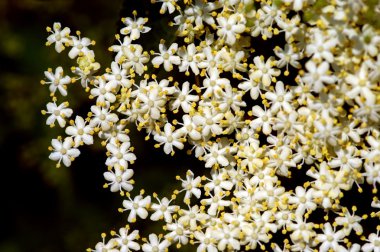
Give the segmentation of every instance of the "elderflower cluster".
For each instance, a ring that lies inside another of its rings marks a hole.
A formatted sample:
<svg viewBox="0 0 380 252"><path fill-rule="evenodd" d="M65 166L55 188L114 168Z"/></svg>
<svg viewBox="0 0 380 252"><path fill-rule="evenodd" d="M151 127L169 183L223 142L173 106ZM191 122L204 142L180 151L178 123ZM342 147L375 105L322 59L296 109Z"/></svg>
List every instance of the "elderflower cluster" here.
<svg viewBox="0 0 380 252"><path fill-rule="evenodd" d="M91 48L95 43L78 32L72 36L70 29L58 23L47 29L49 35L47 45L53 45L59 54L67 47L69 57L77 62L68 72L61 67L47 70L42 84L49 86L52 100L41 113L47 116L46 124L52 126L56 123L65 130L66 136L52 139L49 158L68 167L79 156L81 145L92 145L96 136L103 140L107 155L104 187L123 195L123 203L119 210L127 215L128 224L117 232L111 230L111 239L102 234L103 240L87 251L103 252L130 251L168 251L170 246L192 245L199 252L255 250L292 251L380 251L380 225L374 230L365 230L362 224L369 217L379 224L380 212L380 200L375 195L370 206L346 206L341 202L349 191L354 190L364 193L361 185L368 182L374 195L378 194L377 186L380 182L380 31L368 24L361 24L359 20L369 9L364 0L338 0L332 1L310 0L211 0L155 0L161 7L160 13L170 15L173 19L170 23L176 30L176 40L170 44L162 39L154 51L147 51L138 41L151 29L147 18L137 17L137 13L122 19L124 26L116 36L117 43L108 49L115 55L114 60L104 74L97 74L100 67ZM157 149L169 155L186 150L204 163L205 175L197 175L189 169L184 177L176 176L179 183L170 196L146 195L144 190L134 193L133 164L137 158L128 135L130 126L146 133L146 140L154 141ZM68 87L79 81L94 103L85 117L77 115L65 125L73 113L67 101L57 102L68 94ZM163 232L159 234L149 234L133 229L133 224L141 219L162 222ZM282 182L297 174L304 174L306 180L287 189ZM324 220L313 221L316 214L326 215ZM353 238L363 242L351 242Z"/></svg>

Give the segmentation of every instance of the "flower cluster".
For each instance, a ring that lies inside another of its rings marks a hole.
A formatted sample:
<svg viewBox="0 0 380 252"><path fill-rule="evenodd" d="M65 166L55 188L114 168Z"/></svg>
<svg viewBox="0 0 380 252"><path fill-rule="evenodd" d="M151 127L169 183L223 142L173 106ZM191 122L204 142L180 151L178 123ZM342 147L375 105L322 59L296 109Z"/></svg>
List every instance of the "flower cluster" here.
<svg viewBox="0 0 380 252"><path fill-rule="evenodd" d="M235 251L256 249L280 251L380 251L380 226L364 235L362 223L369 217L378 222L380 217L378 197L374 197L370 207L372 211L359 215L357 206L348 207L341 203L347 191L354 190L363 191L361 184L368 183L376 195L380 177L380 33L369 24L360 24L357 19L369 9L363 1L351 0L322 1L312 0L236 0L196 1L156 0L162 6L160 11L174 16L170 25L177 28L177 39L172 44L162 40L155 51L147 52L137 40L150 30L147 18L137 18L137 12L121 21L125 25L116 36L118 42L108 49L116 55L110 67L101 75L96 74L101 65L95 61L95 54L89 47L95 43L76 32L76 36L58 23L47 29L50 34L47 45L54 45L59 54L67 47L69 57L78 64L70 69L75 78L64 74L62 67L46 70L43 85L49 85L52 101L47 104L47 124L53 127L56 120L60 127L65 127L66 137L53 138L50 158L67 166L80 154L79 147L92 144L95 134L102 140L107 152L105 183L104 187L125 196L120 212L125 212L130 225L140 219L163 222L163 234L142 234L148 237L139 239L139 230L132 230L129 225L111 233L112 238L98 243L92 251L167 251L170 246L194 245L198 251ZM184 178L176 176L181 185L170 196L146 195L143 190L134 196L133 164L136 159L126 128L135 126L140 131L146 132L146 139L154 138L156 148L162 148L165 154L172 155L186 149L205 164L206 175L196 175L189 169ZM79 81L94 102L86 118L77 115L66 128L66 121L73 113L67 101L57 105L56 93L67 96L67 86ZM287 189L281 181L301 172L307 176L306 181ZM259 53L270 41L276 44L269 53ZM314 221L313 216L317 213L327 214L324 222ZM315 9L315 15L301 11L305 9ZM353 237L364 242L350 242ZM157 67L163 74L155 73Z"/></svg>

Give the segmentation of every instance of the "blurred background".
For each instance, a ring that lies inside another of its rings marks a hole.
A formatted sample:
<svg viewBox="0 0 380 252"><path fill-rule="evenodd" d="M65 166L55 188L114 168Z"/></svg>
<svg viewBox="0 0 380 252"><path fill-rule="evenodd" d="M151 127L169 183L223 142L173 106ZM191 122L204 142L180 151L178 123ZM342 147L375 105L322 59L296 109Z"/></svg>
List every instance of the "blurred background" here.
<svg viewBox="0 0 380 252"><path fill-rule="evenodd" d="M118 213L117 209L122 206L122 196L103 188L106 155L98 140L94 146L81 148L81 156L69 167L55 168L55 163L48 159L51 139L64 134L63 130L57 127L52 129L45 124L46 118L40 112L50 100L48 88L40 85L40 80L44 78L44 72L48 67L55 68L60 65L67 71L75 63L68 60L67 49L60 54L56 53L53 47L46 47L46 26L52 26L54 22L61 22L63 27L69 26L73 34L76 30L81 30L83 36L96 40L96 45L92 48L95 52L97 61L105 68L110 65L113 56L106 49L114 43L114 35L121 27L120 17L129 16L135 8L140 16L146 16L150 19L148 25L153 28L150 33L142 36L139 42L143 45L145 50L156 49L160 39L172 40L171 31L167 24L168 18L159 14L159 4L152 5L149 0L80 0L0 0L0 137L2 180L0 184L1 199L0 210L0 252L50 252L83 251L87 248L94 248L96 243L101 240L100 233L118 229L126 224L127 215ZM197 175L201 175L202 163L179 151L174 157L164 155L162 149L154 149L152 140L145 142L143 133L130 128L132 145L135 146L136 162L132 167L135 171L136 184L133 195L143 188L150 194L157 192L160 197L170 196L172 191L180 184L174 180L176 175L184 175L187 169L192 169ZM87 101L87 95L78 83L70 86L68 99L74 112L73 119L76 114L85 116L91 105ZM346 205L370 205L371 195L359 195L355 189L342 200ZM151 232L160 232L162 223L143 222L131 226L138 229L145 238ZM305 175L300 172L295 174L292 181L283 181L288 190L294 188L294 181L301 182L305 180ZM316 217L321 224L324 214L322 213ZM194 251L193 247L180 251ZM365 192L370 192L371 188L366 188ZM370 226L376 223L366 223Z"/></svg>
<svg viewBox="0 0 380 252"><path fill-rule="evenodd" d="M110 1L96 0L0 0L0 99L1 103L0 144L2 160L2 180L0 184L2 202L0 206L0 252L36 251L45 252L83 251L87 248L94 248L96 243L101 240L100 233L118 229L126 224L127 215L118 213L117 209L122 206L122 196L103 188L106 155L98 140L95 147L81 147L81 156L69 167L55 168L55 163L48 159L49 152L47 148L51 144L51 139L64 134L63 130L57 127L52 129L45 124L46 118L40 112L50 100L47 86L40 86L40 80L44 78L43 72L49 67L54 68L60 65L67 71L75 63L68 60L67 49L60 54L56 53L53 47L46 47L46 26L52 26L54 22L61 22L62 26L70 26L72 33L79 29L83 36L96 40L97 44L92 48L95 52L97 61L104 67L110 64L113 56L106 49L114 43L114 35L120 28L122 16L131 16L132 10L136 9L139 15L150 16L149 26L153 27L151 34L140 42L148 49L153 49L161 37L167 33L167 20L158 14L159 5L151 6L150 1L134 0L114 0ZM193 161L185 155L176 155L175 159L162 154L162 150L154 150L152 142L145 142L142 134L132 130L131 137L138 159L133 167L135 171L136 193L143 185L149 185L149 188L144 187L148 193L156 192L161 196L170 196L176 174L183 175L188 167L183 164L192 165ZM75 113L85 116L90 106L87 102L86 94L79 84L70 86L68 100ZM159 231L158 226L142 224L137 227L146 235L152 231ZM158 28L160 32L152 33Z"/></svg>

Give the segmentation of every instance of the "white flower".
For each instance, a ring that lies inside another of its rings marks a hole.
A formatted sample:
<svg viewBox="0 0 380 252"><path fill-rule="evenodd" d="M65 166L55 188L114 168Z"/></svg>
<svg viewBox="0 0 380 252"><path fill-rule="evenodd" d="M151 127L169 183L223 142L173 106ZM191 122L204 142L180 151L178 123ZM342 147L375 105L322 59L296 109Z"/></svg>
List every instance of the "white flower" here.
<svg viewBox="0 0 380 252"><path fill-rule="evenodd" d="M367 164L364 164L365 171L366 171L363 175L365 176L367 183L371 184L372 185L376 188L376 183L380 185L380 164L376 163L371 163Z"/></svg>
<svg viewBox="0 0 380 252"><path fill-rule="evenodd" d="M77 149L72 146L74 146L74 142L72 138L70 137L66 137L62 143L62 139L52 139L51 143L52 147L53 148L49 148L52 152L49 156L50 159L54 161L58 161L57 165L55 166L60 167L61 160L65 166L69 167L74 159L80 155L80 151Z"/></svg>
<svg viewBox="0 0 380 252"><path fill-rule="evenodd" d="M110 112L109 108L105 107L100 107L94 105L90 107L93 114L92 120L91 118L89 125L94 128L96 127L102 129L100 130L106 131L110 129L112 125L118 121L118 116L115 114Z"/></svg>
<svg viewBox="0 0 380 252"><path fill-rule="evenodd" d="M136 251L139 250L140 250L140 246L137 242L133 241L139 238L139 230L134 230L133 232L129 233L129 229L127 228L122 228L119 230L119 234L117 234L117 237L119 238L115 238L115 241L119 244L120 248L120 252L127 252L131 251L131 249Z"/></svg>
<svg viewBox="0 0 380 252"><path fill-rule="evenodd" d="M190 94L193 90L194 89L190 89L190 83L187 81L182 84L181 90L179 86L178 88L177 86L176 91L174 94L175 99L171 100L170 106L171 110L175 110L173 111L177 113L180 106L185 113L189 113L193 108L192 109L192 104L194 104L199 100L199 96Z"/></svg>
<svg viewBox="0 0 380 252"><path fill-rule="evenodd" d="M205 58L200 62L198 63L198 67L204 69L209 70L213 68L218 68L222 57L221 51L215 51L209 46L202 48L203 51L202 51Z"/></svg>
<svg viewBox="0 0 380 252"><path fill-rule="evenodd" d="M98 242L95 247L95 250L90 250L93 252L105 252L103 251L112 252L119 252L121 251L117 248L118 244L115 240L116 239L110 239L106 244L105 239L105 235L103 232L102 236L103 240L102 242Z"/></svg>
<svg viewBox="0 0 380 252"><path fill-rule="evenodd" d="M88 125L86 125L86 121L81 117L80 116L76 116L75 121L72 125L67 127L65 131L66 133L74 138L74 142L76 147L83 144L83 143L89 145L93 144L93 135L92 137L93 132L93 128Z"/></svg>
<svg viewBox="0 0 380 252"><path fill-rule="evenodd" d="M157 235L155 234L150 234L149 237L149 242L143 244L142 247L142 251L147 252L154 252L152 251L159 252L166 252L168 247L170 246L170 242L166 239L163 239L161 242L161 236L157 237Z"/></svg>
<svg viewBox="0 0 380 252"><path fill-rule="evenodd" d="M305 83L306 84L310 86L312 91L319 92L325 87L324 83L331 84L332 84L336 81L336 77L335 76L330 74L329 71L330 66L328 62L324 61L318 65L314 62L314 61L310 60L305 64L305 66L308 72L302 78Z"/></svg>
<svg viewBox="0 0 380 252"><path fill-rule="evenodd" d="M341 216L335 218L335 222L339 225L343 226L343 229L346 235L348 236L351 232L353 230L355 231L357 235L361 235L363 232L363 228L360 222L363 218L354 214L357 209L355 205L353 208L353 212L352 214L345 208L343 209L343 213L339 214Z"/></svg>
<svg viewBox="0 0 380 252"><path fill-rule="evenodd" d="M363 97L375 96L371 90L371 89L375 89L375 86L373 82L368 76L368 66L364 64L362 64L360 69L357 73L353 74L348 74L348 75L345 79L347 83L351 86L351 88L346 94L349 98L353 99L360 94Z"/></svg>
<svg viewBox="0 0 380 252"><path fill-rule="evenodd" d="M70 38L69 33L70 35L70 30L67 26L61 30L61 23L57 22L53 24L53 32L50 27L47 27L47 31L52 33L52 34L48 36L47 40L46 45L49 46L54 43L55 43L55 50L59 53L63 51L65 47L69 45L71 41Z"/></svg>
<svg viewBox="0 0 380 252"><path fill-rule="evenodd" d="M237 87L247 92L249 91L250 93L250 97L254 100L256 100L259 96L261 93L260 82L250 71L249 78L250 79L243 78L244 82L241 82Z"/></svg>
<svg viewBox="0 0 380 252"><path fill-rule="evenodd" d="M199 223L206 223L206 221L210 219L210 216L203 212L203 208L198 206L199 205L195 205L191 207L188 205L189 210L180 209L179 211L180 217L178 220L178 222L184 225L189 227L191 231L195 231L195 230L199 229Z"/></svg>
<svg viewBox="0 0 380 252"><path fill-rule="evenodd" d="M218 251L216 243L216 239L212 237L212 232L209 230L212 230L208 228L204 233L200 231L196 231L195 230L194 235L197 240L197 243L199 243L198 247L196 252L201 252L205 251L210 252L216 252Z"/></svg>
<svg viewBox="0 0 380 252"><path fill-rule="evenodd" d="M145 209L149 207L149 206L151 202L151 197L149 196L145 197L144 199L142 195L137 195L133 200L128 196L129 200L124 200L123 203L124 209L120 209L120 211L124 212L125 211L130 211L130 212L128 216L128 222L132 223L137 221L136 220L137 215L138 216L143 219L146 219L148 215L148 211Z"/></svg>
<svg viewBox="0 0 380 252"><path fill-rule="evenodd" d="M116 101L116 97L114 93L116 93L116 87L117 87L115 82L106 82L106 80L102 78L99 78L95 80L95 87L91 89L90 93L92 97L97 97L96 102L101 105L105 103L105 101L109 101L107 102L113 103Z"/></svg>
<svg viewBox="0 0 380 252"><path fill-rule="evenodd" d="M359 54L363 53L367 54L373 57L377 55L378 53L378 49L380 41L380 36L377 34L372 26L368 24L364 24L362 28L362 32L358 34L354 37L355 45L353 49L353 53L356 55L361 55Z"/></svg>
<svg viewBox="0 0 380 252"><path fill-rule="evenodd" d="M224 168L219 170L212 170L211 173L211 179L207 179L210 181L208 183L204 185L205 190L208 191L213 191L214 194L218 194L225 191L231 191L233 187L233 183L227 179L230 178Z"/></svg>
<svg viewBox="0 0 380 252"><path fill-rule="evenodd" d="M239 236L240 230L239 232L239 228L235 228L227 225L223 225L223 226L218 228L212 232L212 237L214 237L218 242L218 243L217 247L219 251L223 251L227 248L229 250L233 250L237 251L240 250Z"/></svg>
<svg viewBox="0 0 380 252"><path fill-rule="evenodd" d="M171 44L169 48L167 50L164 44L160 43L159 45L159 49L160 53L156 53L157 56L153 58L151 62L155 68L157 68L162 64L164 65L164 69L168 72L172 71L173 69L173 64L178 65L182 62L179 56L173 55L177 52L178 48L178 44L176 43Z"/></svg>
<svg viewBox="0 0 380 252"><path fill-rule="evenodd" d="M306 47L306 54L308 57L312 56L312 59L322 61L322 58L330 63L334 62L334 57L331 51L338 43L338 39L335 37L331 37L334 35L332 34L325 35L318 29L316 29L312 31L313 33L313 39L310 44L309 43Z"/></svg>
<svg viewBox="0 0 380 252"><path fill-rule="evenodd" d="M207 89L203 92L202 96L207 98L210 97L220 97L222 94L223 87L230 86L230 82L229 79L225 78L220 78L220 74L218 69L216 68L212 68L207 71L207 73L206 77L203 81L203 88L201 89Z"/></svg>
<svg viewBox="0 0 380 252"><path fill-rule="evenodd" d="M144 117L145 120L149 119L158 120L160 117L165 105L167 101L166 96L167 92L160 86L155 82L150 82L148 86L144 87L140 86L140 90L136 91L137 93L137 97L136 101L139 103L137 105L139 114L145 114ZM144 84L143 82L139 85ZM163 79L160 83L164 81Z"/></svg>
<svg viewBox="0 0 380 252"><path fill-rule="evenodd" d="M115 87L115 88L119 86L126 88L130 88L132 86L132 82L129 77L130 77L127 72L127 68L126 70L124 66L122 68L117 62L113 61L111 64L111 72L104 74L104 77L108 82L111 87Z"/></svg>
<svg viewBox="0 0 380 252"><path fill-rule="evenodd" d="M80 37L78 38L75 36L71 36L72 42L72 47L68 54L71 59L73 59L77 57L77 56L81 56L89 52L88 46L95 44L90 39L85 37L81 38Z"/></svg>
<svg viewBox="0 0 380 252"><path fill-rule="evenodd" d="M120 45L112 45L109 49L109 51L114 52L116 53L115 60L115 62L120 63L122 63L124 60L126 56L125 54L124 56L124 48L126 48L130 45L132 41L130 37L126 36L123 38L123 42L119 40L121 39L120 38L118 35L117 39Z"/></svg>
<svg viewBox="0 0 380 252"><path fill-rule="evenodd" d="M66 96L67 94L67 84L71 83L72 79L68 76L64 76L62 67L58 66L55 70L54 74L53 75L52 69L47 69L49 70L44 72L46 77L49 81L41 81L42 84L50 84L49 89L51 93L51 95L54 95L57 89L62 94L60 95Z"/></svg>
<svg viewBox="0 0 380 252"><path fill-rule="evenodd" d="M133 179L131 179L134 173L135 172L131 169L123 169L115 168L115 171L110 170L110 171L104 173L103 175L106 180L110 182L105 185L110 186L111 186L110 190L112 191L110 192L115 192L124 190L129 192L133 189L133 185L134 183Z"/></svg>
<svg viewBox="0 0 380 252"><path fill-rule="evenodd" d="M159 204L155 203L151 204L151 209L155 212L151 215L150 219L154 221L157 221L161 219L164 219L166 223L171 223L172 221L172 214L177 211L179 210L179 206L175 205L170 205L171 201L172 200L169 200L165 197L160 200L157 196L156 198Z"/></svg>
<svg viewBox="0 0 380 252"><path fill-rule="evenodd" d="M286 44L284 49L283 49L279 47L275 47L274 51L275 55L281 59L277 61L277 67L281 68L285 66L287 71L283 74L287 75L289 74L288 69L289 64L295 68L299 68L302 66L301 65L298 61L300 60L301 56L302 55L298 52L294 51L293 47L288 44Z"/></svg>
<svg viewBox="0 0 380 252"><path fill-rule="evenodd" d="M99 138L104 139L106 139L101 143L105 145L104 143L115 141L120 142L130 142L130 139L127 133L128 131L129 130L125 129L126 126L125 121L121 121L116 124L113 125L109 130L105 131L100 131L98 135L99 135Z"/></svg>
<svg viewBox="0 0 380 252"><path fill-rule="evenodd" d="M233 50L227 51L224 47L223 49L225 50L221 50L222 63L222 67L223 71L227 72L231 72L234 74L238 74L235 76L241 76L236 71L245 72L247 71L247 66L248 64L244 62L246 58L245 52L243 51L237 51Z"/></svg>
<svg viewBox="0 0 380 252"><path fill-rule="evenodd" d="M320 246L319 251L326 252L330 250L328 249L332 249L334 251L340 251L343 247L338 242L342 242L344 237L345 237L345 234L343 230L335 231L335 226L333 230L331 223L327 222L323 224L323 234L318 234L316 238L319 242L323 242Z"/></svg>
<svg viewBox="0 0 380 252"><path fill-rule="evenodd" d="M288 202L291 204L295 204L296 206L296 213L302 215L307 211L314 210L315 210L317 206L315 202L314 201L314 189L310 188L307 190L301 186L297 186L295 189L295 194L290 195L289 198Z"/></svg>
<svg viewBox="0 0 380 252"><path fill-rule="evenodd" d="M269 135L271 133L272 129L271 125L272 123L272 115L270 111L271 110L263 110L260 106L256 105L253 107L252 108L252 114L257 118L251 121L249 126L256 130L262 129L262 132L267 135Z"/></svg>
<svg viewBox="0 0 380 252"><path fill-rule="evenodd" d="M160 8L160 13L163 14L168 10L169 14L171 14L175 11L176 7L176 2L179 0L155 0L155 2L162 2L161 9Z"/></svg>
<svg viewBox="0 0 380 252"><path fill-rule="evenodd" d="M208 149L208 153L204 155L203 159L204 159L206 163L205 166L206 168L210 168L216 165L218 166L225 167L229 165L229 162L227 158L226 157L226 148L220 148L219 144L218 143L214 143Z"/></svg>
<svg viewBox="0 0 380 252"><path fill-rule="evenodd" d="M207 213L211 216L216 216L218 212L222 211L224 208L225 207L229 206L233 203L229 200L224 200L223 198L227 195L224 193L218 193L214 195L213 196L210 192L209 197L210 198L203 199L201 200L201 204L205 206L208 206Z"/></svg>
<svg viewBox="0 0 380 252"><path fill-rule="evenodd" d="M380 242L379 231L376 232L378 233L371 233L366 240L369 243L364 244L362 247L362 251L367 252L371 252L371 251L375 252L379 252L380 250Z"/></svg>
<svg viewBox="0 0 380 252"><path fill-rule="evenodd" d="M170 223L166 225L166 229L172 232L170 232L165 235L165 239L169 240L172 243L177 243L178 241L177 248L179 248L181 244L186 245L188 242L189 230L186 229L182 224L178 222L173 222L175 223Z"/></svg>
<svg viewBox="0 0 380 252"><path fill-rule="evenodd" d="M187 17L194 19L194 24L195 22L196 27L203 27L203 22L207 23L207 24L211 25L215 24L215 21L212 15L212 11L221 7L221 3L217 2L205 2L202 0L195 0L195 4L192 5L185 9L185 13Z"/></svg>
<svg viewBox="0 0 380 252"><path fill-rule="evenodd" d="M126 35L130 35L131 40L135 40L140 38L140 33L146 33L150 31L151 29L150 27L144 26L145 24L148 20L148 18L144 18L140 17L136 19L136 12L134 12L134 19L130 18L131 17L123 18L122 17L122 21L126 26L127 27L123 27L120 31L121 34Z"/></svg>
<svg viewBox="0 0 380 252"><path fill-rule="evenodd" d="M296 215L296 219L290 223L289 222L288 229L292 232L290 236L293 242L294 241L304 241L308 243L315 235L315 231L313 229L314 223L312 222L306 222L306 221L302 216L298 215Z"/></svg>
<svg viewBox="0 0 380 252"><path fill-rule="evenodd" d="M246 21L243 15L235 14L233 14L227 17L221 16L216 18L219 26L218 25L217 35L223 39L224 39L227 44L231 45L235 44L237 37L239 37L238 35L244 32L246 27L245 26Z"/></svg>
<svg viewBox="0 0 380 252"><path fill-rule="evenodd" d="M225 112L230 112L231 109L236 112L241 110L241 107L246 107L246 103L243 99L244 92L231 87L232 86L229 85L225 86L225 89L219 102L219 106L220 111ZM240 121L242 120L236 120L237 121L235 122Z"/></svg>
<svg viewBox="0 0 380 252"><path fill-rule="evenodd" d="M337 135L338 135L340 131L339 127L335 126L332 119L326 117L326 120L324 119L314 121L314 126L317 132L313 135L316 139L320 139L334 146L337 145Z"/></svg>
<svg viewBox="0 0 380 252"><path fill-rule="evenodd" d="M283 0L283 2L290 5L291 3L292 5L292 7L294 11L301 11L305 2L307 3L307 0Z"/></svg>
<svg viewBox="0 0 380 252"><path fill-rule="evenodd" d="M183 149L184 145L181 138L183 134L181 130L175 130L174 132L174 128L170 123L166 123L164 127L164 132L162 132L155 134L154 139L155 140L160 143L159 144L155 146L158 147L163 144L164 144L164 153L173 155L174 154L174 150L173 146L179 149Z"/></svg>
<svg viewBox="0 0 380 252"><path fill-rule="evenodd" d="M64 102L57 106L55 101L52 103L50 102L46 105L47 111L42 111L43 114L50 114L48 118L47 119L46 124L51 126L52 128L54 125L55 121L58 121L58 123L61 128L65 127L66 123L65 117L66 118L68 118L72 116L73 110L67 107L69 106L68 102Z"/></svg>
<svg viewBox="0 0 380 252"><path fill-rule="evenodd" d="M293 95L285 90L284 85L282 81L278 81L276 84L275 88L275 92L266 92L265 94L265 98L269 100L271 105L270 109L272 113L276 113L279 109L283 109L285 112L289 113L294 110L290 103L292 101Z"/></svg>
<svg viewBox="0 0 380 252"><path fill-rule="evenodd" d="M127 169L128 167L128 163L129 163L133 164L136 159L136 158L135 154L131 153L130 142L125 142L120 145L116 145L116 143L109 143L106 145L107 151L109 151L110 155L107 159L105 164L108 166L114 167L118 169Z"/></svg>
<svg viewBox="0 0 380 252"><path fill-rule="evenodd" d="M257 143L252 142L248 145L245 145L244 148L239 148L237 155L241 161L241 167L245 170L247 166L249 172L252 173L263 167L263 161L261 158L263 151L263 149L258 147Z"/></svg>
<svg viewBox="0 0 380 252"><path fill-rule="evenodd" d="M223 119L224 115L215 111L208 107L203 107L202 111L202 115L198 114L196 114L193 118L194 123L198 126L202 126L202 136L206 138L207 137L212 133L213 134L218 135L222 134L223 130L221 126L220 125L221 120Z"/></svg>
<svg viewBox="0 0 380 252"><path fill-rule="evenodd" d="M337 156L337 157L328 162L331 168L335 168L339 167L341 169L352 170L356 169L360 169L360 168L362 164L362 160L359 158L355 157L356 152L357 148L353 146L349 146L344 149L340 149L335 152Z"/></svg>
<svg viewBox="0 0 380 252"><path fill-rule="evenodd" d="M196 198L200 198L201 194L201 190L199 188L201 185L201 177L197 176L199 177L194 178L194 175L192 171L188 170L186 173L186 180L178 178L179 179L183 182L182 183L181 185L183 189L180 191L179 192L185 191L184 202L186 203L191 197L193 194Z"/></svg>
<svg viewBox="0 0 380 252"><path fill-rule="evenodd" d="M187 76L188 74L189 76L189 67L195 75L199 75L198 62L201 62L204 57L203 53L199 53L193 42L186 47L182 47L178 50L178 54L181 58L181 64L179 67L179 71L181 72L185 72Z"/></svg>
<svg viewBox="0 0 380 252"><path fill-rule="evenodd" d="M134 44L129 46L122 48L123 52L126 57L125 61L122 64L123 68L126 69L133 69L137 74L141 76L147 69L146 63L149 62L149 55L147 52L143 52L143 48L142 46L137 44L137 45Z"/></svg>
<svg viewBox="0 0 380 252"><path fill-rule="evenodd" d="M261 81L264 86L267 87L272 83L270 82L276 82L276 78L275 77L279 76L281 72L279 69L274 68L272 67L276 65L276 62L273 57L269 57L265 63L264 61L264 57L262 56L258 56L254 57L254 67L255 67L252 73L252 77L256 82L260 82Z"/></svg>

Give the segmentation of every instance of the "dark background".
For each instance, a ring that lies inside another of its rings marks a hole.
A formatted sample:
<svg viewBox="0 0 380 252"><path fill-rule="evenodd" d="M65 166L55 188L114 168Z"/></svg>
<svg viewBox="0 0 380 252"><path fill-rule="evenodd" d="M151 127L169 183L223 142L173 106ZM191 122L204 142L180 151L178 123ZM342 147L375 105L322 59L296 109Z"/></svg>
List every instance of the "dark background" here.
<svg viewBox="0 0 380 252"><path fill-rule="evenodd" d="M85 251L87 247L94 248L96 243L101 240L100 234L105 231L108 235L111 230L117 230L127 224L127 215L118 213L117 209L122 206L122 197L117 193L112 193L107 189L103 189L106 155L98 140L94 146L81 148L81 156L69 167L55 168L55 162L48 160L50 140L64 134L63 129L56 127L52 129L45 124L46 118L40 112L50 100L47 86L41 86L39 83L48 67L55 69L60 64L68 74L70 66L76 63L68 60L67 49L60 54L55 53L54 47L45 47L47 35L46 26L52 26L54 22L61 22L63 27L68 26L74 35L76 30L80 30L83 36L96 40L96 45L92 48L95 52L97 61L102 65L103 70L110 65L112 54L106 49L114 43L114 35L120 28L122 16L132 16L132 10L137 9L139 16L146 16L150 18L148 26L153 28L150 34L144 37L139 41L147 50L154 49L161 37L165 38L168 31L167 20L158 14L159 6L151 6L150 1L134 0L113 0L109 1L97 0L0 0L0 145L2 178L0 184L1 199L0 208L0 252ZM145 143L143 133L134 131L132 127L131 137L137 159L134 165L136 186L133 195L143 188L149 193L157 192L160 197L170 197L171 193L179 183L174 184L176 175L184 175L187 169L192 168L192 159L183 154L176 155L174 158L164 155L162 150L153 149L153 140ZM72 119L77 114L85 116L89 108L86 95L78 82L69 88L67 97L74 112ZM139 228L143 236L160 230L158 225L147 224L143 223L132 227Z"/></svg>
<svg viewBox="0 0 380 252"><path fill-rule="evenodd" d="M121 26L120 17L131 16L132 10L137 9L139 16L149 16L149 25L153 31L139 39L145 50L156 49L160 38L172 39L167 23L168 19L158 14L159 4L151 5L149 0L80 0L0 0L0 131L1 175L0 190L1 194L0 215L0 252L48 252L85 251L87 247L94 248L96 243L101 240L100 233L118 229L126 224L127 215L118 213L117 209L122 206L122 196L103 188L106 155L98 140L94 146L81 148L81 156L69 167L55 168L55 163L48 159L49 152L46 148L50 145L51 139L64 134L63 130L57 127L51 129L45 124L46 118L40 112L50 100L48 88L39 84L44 77L43 73L48 67L55 68L61 64L68 74L69 67L76 63L68 60L67 49L60 54L56 53L53 47L46 47L46 26L52 26L54 22L61 22L63 27L69 26L73 34L79 29L83 36L96 40L97 44L92 48L103 69L111 64L112 54L106 49L115 43L114 36ZM137 159L134 165L136 186L133 195L143 188L150 194L157 192L160 197L170 197L172 191L181 184L174 179L177 174L183 176L187 169L202 171L202 164L182 152L178 152L174 157L164 155L162 149L154 149L152 140L145 142L143 132L136 132L132 126L130 135ZM345 193L342 203L350 208L354 204L359 206L359 215L370 212L360 206L369 206L372 198L371 187L363 184L364 194L358 194L355 188L349 193ZM85 116L90 106L85 93L78 83L69 88L70 107L74 109L73 119L76 114ZM142 222L131 227L139 229L142 235L146 237L151 232L160 232L160 223ZM289 191L306 179L302 171L296 173L292 180L284 180L283 184ZM374 231L376 222L370 217L363 225L367 234ZM325 214L321 211L314 216L317 223L322 223ZM191 252L195 248L184 248Z"/></svg>

